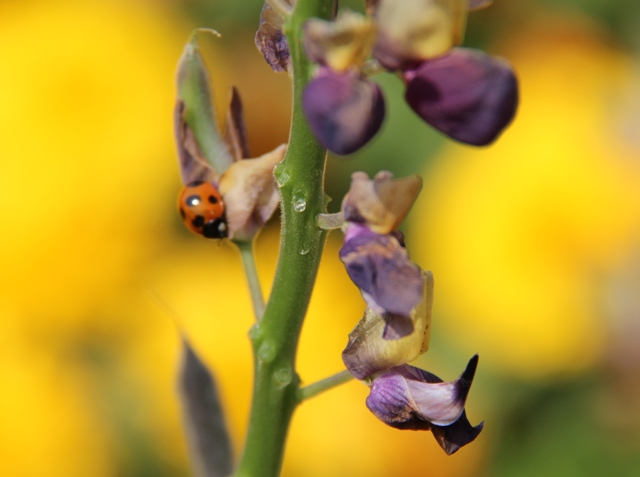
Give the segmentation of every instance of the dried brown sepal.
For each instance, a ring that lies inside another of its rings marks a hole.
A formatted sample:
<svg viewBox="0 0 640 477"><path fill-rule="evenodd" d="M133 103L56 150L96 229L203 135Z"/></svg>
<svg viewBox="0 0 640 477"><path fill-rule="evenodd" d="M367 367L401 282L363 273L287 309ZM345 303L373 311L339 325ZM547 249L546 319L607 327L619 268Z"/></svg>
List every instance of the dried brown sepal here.
<svg viewBox="0 0 640 477"><path fill-rule="evenodd" d="M226 119L226 135L231 149L232 155L235 161L251 157L244 118L243 111L242 102L237 88L232 87L229 107Z"/></svg>
<svg viewBox="0 0 640 477"><path fill-rule="evenodd" d="M286 151L286 145L282 145L274 150L257 158L234 162L220 178L218 189L222 195L225 203L229 238L241 241L248 241L252 239L272 215L279 205L280 196L273 175L273 169L283 158Z"/></svg>
<svg viewBox="0 0 640 477"><path fill-rule="evenodd" d="M285 19L283 15L277 8L273 8L268 0L264 4L261 14L259 28L256 34L255 41L257 47L263 55L266 61L275 72L282 72L290 70L290 53L287 41L283 31L283 27ZM291 5L291 1L281 0L285 4Z"/></svg>
<svg viewBox="0 0 640 477"><path fill-rule="evenodd" d="M351 67L360 68L370 55L375 41L376 29L372 19L348 10L343 10L334 22L317 19L312 19L306 22L304 27L305 37L305 47L308 57L314 62L325 65L338 72L344 71Z"/></svg>
<svg viewBox="0 0 640 477"><path fill-rule="evenodd" d="M203 156L199 149L193 133L186 122L184 116L185 102L177 99L174 110L174 130L179 158L179 166L183 185L195 181L217 182L218 178L218 174L213 170Z"/></svg>
<svg viewBox="0 0 640 477"><path fill-rule="evenodd" d="M373 231L380 234L387 234L398 228L408 213L416 199L422 187L422 179L416 175L397 179L393 179L393 174L387 171L380 171L371 181L365 172L356 172L352 174L351 186L342 203L342 210L346 221L356 222L365 224Z"/></svg>

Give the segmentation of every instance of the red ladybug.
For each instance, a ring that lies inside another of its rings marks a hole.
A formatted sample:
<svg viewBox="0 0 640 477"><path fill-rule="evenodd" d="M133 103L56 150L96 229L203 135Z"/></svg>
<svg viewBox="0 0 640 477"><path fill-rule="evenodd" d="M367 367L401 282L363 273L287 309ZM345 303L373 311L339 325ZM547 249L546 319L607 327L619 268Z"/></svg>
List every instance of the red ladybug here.
<svg viewBox="0 0 640 477"><path fill-rule="evenodd" d="M227 235L227 227L225 215L225 206L221 195L215 186L211 182L195 181L186 185L180 193L178 203L180 214L186 226L192 231L207 238L215 239L225 238Z"/></svg>

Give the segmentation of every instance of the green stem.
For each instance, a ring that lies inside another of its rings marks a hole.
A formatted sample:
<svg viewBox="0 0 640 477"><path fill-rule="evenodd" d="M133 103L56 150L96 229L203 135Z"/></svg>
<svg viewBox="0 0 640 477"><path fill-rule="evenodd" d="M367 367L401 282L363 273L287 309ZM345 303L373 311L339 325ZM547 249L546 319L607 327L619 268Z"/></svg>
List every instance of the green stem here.
<svg viewBox="0 0 640 477"><path fill-rule="evenodd" d="M321 393L345 383L354 378L347 370L343 371L312 384L299 389L297 395L299 402L312 398Z"/></svg>
<svg viewBox="0 0 640 477"><path fill-rule="evenodd" d="M256 265L254 252L253 241L233 241L239 249L249 287L251 297L256 321L260 321L264 313L265 305Z"/></svg>
<svg viewBox="0 0 640 477"><path fill-rule="evenodd" d="M293 72L293 110L289 143L286 156L274 171L280 190L282 203L280 252L271 294L262 320L254 325L250 333L254 352L254 389L246 443L235 477L278 477L281 468L285 442L290 421L298 400L299 379L295 370L295 360L300 331L307 310L327 232L316 227L316 216L326 211L323 186L326 152L318 143L308 125L302 111L302 93L312 74L312 66L303 52L302 26L309 17L331 18L334 10L332 0L298 0L294 11L285 24L285 32L290 50Z"/></svg>

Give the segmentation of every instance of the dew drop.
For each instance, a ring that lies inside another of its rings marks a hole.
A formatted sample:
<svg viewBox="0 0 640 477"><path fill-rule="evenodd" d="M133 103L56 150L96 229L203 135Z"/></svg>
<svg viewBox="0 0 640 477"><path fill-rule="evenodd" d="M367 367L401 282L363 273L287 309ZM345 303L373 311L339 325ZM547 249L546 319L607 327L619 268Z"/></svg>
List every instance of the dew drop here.
<svg viewBox="0 0 640 477"><path fill-rule="evenodd" d="M293 207L296 212L303 212L306 208L306 201L304 198L300 197L295 199L294 198Z"/></svg>
<svg viewBox="0 0 640 477"><path fill-rule="evenodd" d="M276 184L278 188L281 188L285 186L288 182L290 178L289 174L285 173L287 172L283 172L281 173L276 175Z"/></svg>

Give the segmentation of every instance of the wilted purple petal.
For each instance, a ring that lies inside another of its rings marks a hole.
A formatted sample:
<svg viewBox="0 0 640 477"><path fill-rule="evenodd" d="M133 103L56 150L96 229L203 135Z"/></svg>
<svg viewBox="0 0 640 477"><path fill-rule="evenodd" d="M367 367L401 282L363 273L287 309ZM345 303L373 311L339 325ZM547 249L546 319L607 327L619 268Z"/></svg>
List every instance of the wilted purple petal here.
<svg viewBox="0 0 640 477"><path fill-rule="evenodd" d="M517 80L509 64L500 58L489 56L479 51L459 48L447 55L433 60L425 61L421 66L414 70L405 71L404 75L407 82L405 98L414 111L427 122L452 138L461 142L474 145L486 145L492 142L511 121L514 117L518 101L518 89Z"/></svg>
<svg viewBox="0 0 640 477"><path fill-rule="evenodd" d="M433 296L433 275L429 272L423 272L424 287L422 301L413 309L409 318L393 315L388 313L380 314L367 306L363 317L349 335L349 341L342 354L343 362L350 373L357 378L362 380L368 377L415 360L418 356L428 350L431 332L431 323Z"/></svg>
<svg viewBox="0 0 640 477"><path fill-rule="evenodd" d="M482 429L483 423L473 428L467 419L464 407L476 368L478 359L476 354L470 361L462 375L454 382L446 383L433 374L408 365L399 366L375 378L372 385L370 394L366 401L367 407L381 420L392 427L400 429L421 430L431 430L438 442L448 455L475 439Z"/></svg>
<svg viewBox="0 0 640 477"><path fill-rule="evenodd" d="M332 152L341 155L353 153L367 143L379 130L384 119L385 109L384 100L379 86L352 71L340 74L325 68L322 73L308 84L303 94L303 109L311 129L321 144Z"/></svg>
<svg viewBox="0 0 640 477"><path fill-rule="evenodd" d="M419 266L410 261L406 250L394 236L377 234L366 227L350 223L343 247L340 252L340 258L344 264L351 279L359 288L370 307L381 313L389 313L409 317L411 312L422 300L424 288L424 277Z"/></svg>

